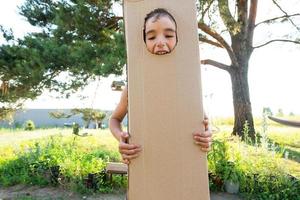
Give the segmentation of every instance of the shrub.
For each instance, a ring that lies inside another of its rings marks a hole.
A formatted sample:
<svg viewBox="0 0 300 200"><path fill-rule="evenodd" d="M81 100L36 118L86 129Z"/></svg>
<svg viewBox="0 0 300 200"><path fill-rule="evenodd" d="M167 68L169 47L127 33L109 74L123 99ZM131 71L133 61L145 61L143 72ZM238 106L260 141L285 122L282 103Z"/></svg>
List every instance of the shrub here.
<svg viewBox="0 0 300 200"><path fill-rule="evenodd" d="M284 164L285 160L282 159L282 153L277 151L277 149L263 142L259 144L249 144L240 140L240 138L227 135L218 134L214 138L212 149L208 154L208 160L210 184L210 190L224 190L224 183L226 179L233 179L240 182L240 192L245 199L278 200L276 199L287 200L298 200L300 195L300 182L299 178L291 176Z"/></svg>
<svg viewBox="0 0 300 200"><path fill-rule="evenodd" d="M35 129L35 125L33 121L31 120L27 120L24 125L24 129L30 131L34 130Z"/></svg>
<svg viewBox="0 0 300 200"><path fill-rule="evenodd" d="M61 185L67 188L83 193L88 193L97 191L104 192L108 192L124 188L126 183L122 183L115 179L111 183L106 181L103 172L107 162L120 161L120 157L116 149L115 143L113 148L108 144L101 143L101 139L93 136L89 137L67 136L52 136L49 138L32 141L28 141L16 149L4 149L0 148L0 186L9 186L17 184L40 185ZM88 178L93 175L93 180Z"/></svg>

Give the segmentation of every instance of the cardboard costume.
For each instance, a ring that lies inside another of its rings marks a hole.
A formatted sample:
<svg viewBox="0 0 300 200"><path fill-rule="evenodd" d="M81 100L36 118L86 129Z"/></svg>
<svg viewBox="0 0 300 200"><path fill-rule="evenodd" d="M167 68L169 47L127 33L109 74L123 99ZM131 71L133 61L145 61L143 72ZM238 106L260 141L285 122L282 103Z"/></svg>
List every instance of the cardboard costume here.
<svg viewBox="0 0 300 200"><path fill-rule="evenodd" d="M195 130L203 130L203 112L201 88L200 63L197 28L196 9L195 1L191 0L124 0L124 11L128 66L128 108L130 143L140 144L143 150L138 158L132 160L129 166L129 177L128 200L209 200L209 194L206 153L202 152L199 146L195 144L192 135ZM154 55L147 51L143 38L143 28L145 15L156 8L164 8L169 11L176 20L178 41L177 46L170 54L162 55Z"/></svg>

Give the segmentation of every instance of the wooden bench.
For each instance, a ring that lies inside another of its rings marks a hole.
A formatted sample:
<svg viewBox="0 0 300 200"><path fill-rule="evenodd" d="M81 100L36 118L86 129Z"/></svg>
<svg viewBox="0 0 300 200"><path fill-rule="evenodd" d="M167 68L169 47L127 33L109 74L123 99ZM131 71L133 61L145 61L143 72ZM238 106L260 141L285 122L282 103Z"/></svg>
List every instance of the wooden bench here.
<svg viewBox="0 0 300 200"><path fill-rule="evenodd" d="M112 162L108 162L105 171L108 176L108 177L111 183L112 179L112 176L113 174L122 175L122 177L128 173L128 166L126 164L122 163Z"/></svg>

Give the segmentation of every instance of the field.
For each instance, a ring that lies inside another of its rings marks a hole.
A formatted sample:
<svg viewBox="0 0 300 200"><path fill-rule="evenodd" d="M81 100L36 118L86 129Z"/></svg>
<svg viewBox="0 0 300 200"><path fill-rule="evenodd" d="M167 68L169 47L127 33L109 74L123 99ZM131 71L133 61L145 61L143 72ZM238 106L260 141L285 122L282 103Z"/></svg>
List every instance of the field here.
<svg viewBox="0 0 300 200"><path fill-rule="evenodd" d="M123 194L127 186L127 179L116 175L111 182L106 180L103 171L108 161L119 162L118 144L107 129L103 130L79 130L85 137L75 136L70 129L66 128L62 129L54 128L52 129L38 129L30 131L7 129L0 129L0 188L13 187L21 185L25 187L55 187L82 195L101 194ZM257 121L256 130L261 136L260 141L251 145L241 141L238 137L230 136L232 126L229 118L213 122L214 138L212 149L208 155L210 186L211 191L220 192L225 190L224 183L228 178L240 182L239 196L245 199L297 199L300 195L300 129L287 127L273 123L265 124Z"/></svg>

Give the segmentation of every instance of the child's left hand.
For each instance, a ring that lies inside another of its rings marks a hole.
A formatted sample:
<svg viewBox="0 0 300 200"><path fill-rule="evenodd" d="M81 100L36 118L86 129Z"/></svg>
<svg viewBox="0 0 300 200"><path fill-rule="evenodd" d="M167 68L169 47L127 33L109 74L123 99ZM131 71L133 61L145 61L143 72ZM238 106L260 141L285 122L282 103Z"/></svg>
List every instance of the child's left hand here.
<svg viewBox="0 0 300 200"><path fill-rule="evenodd" d="M210 130L209 129L208 123L208 119L204 119L203 122L205 129L205 131L203 132L199 131L195 131L193 134L193 139L194 137L195 144L199 145L201 149L203 152L207 152L210 151L211 144L212 140L212 134Z"/></svg>

